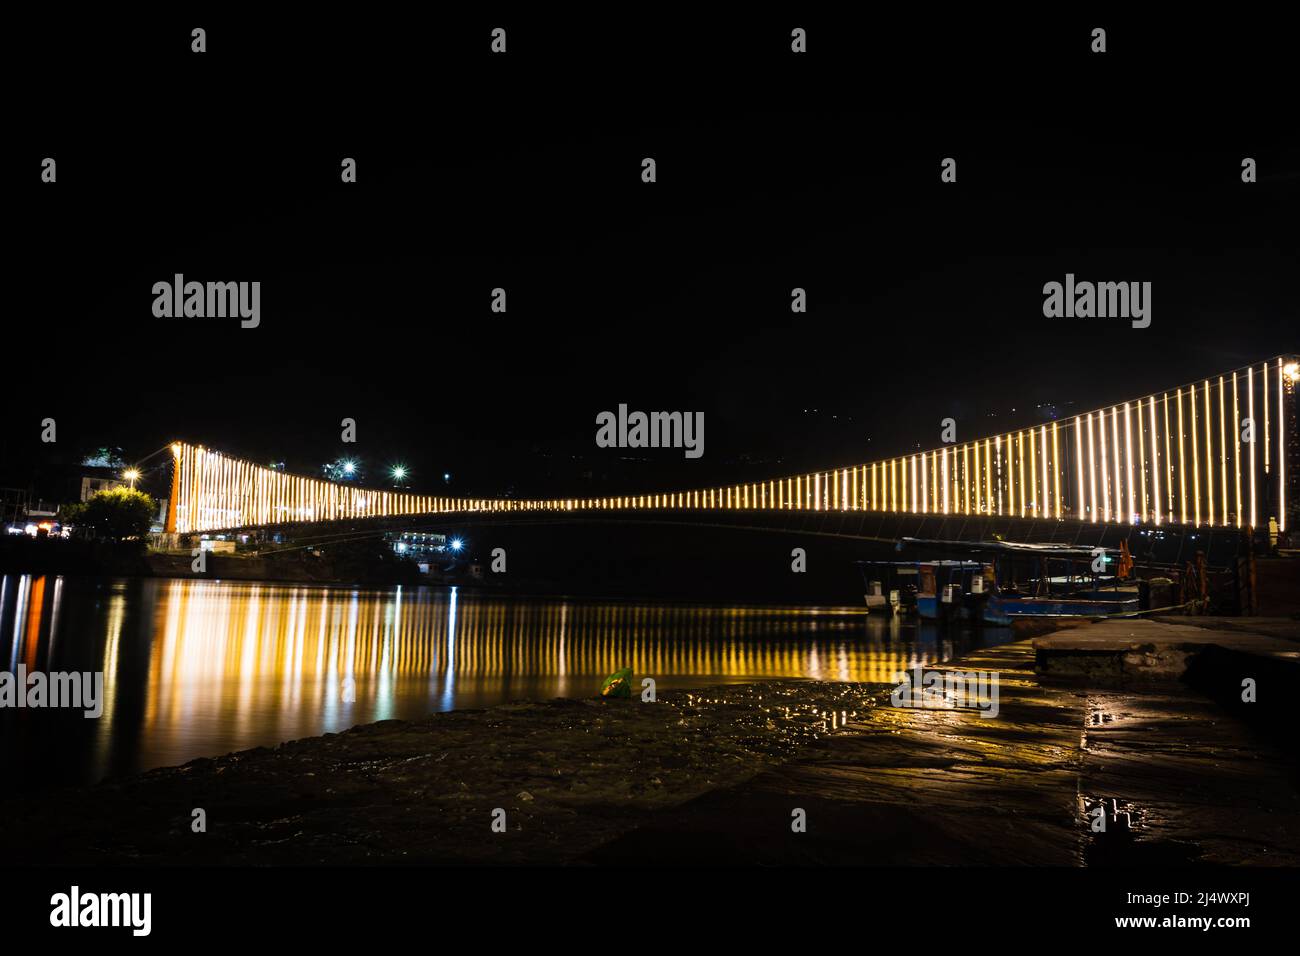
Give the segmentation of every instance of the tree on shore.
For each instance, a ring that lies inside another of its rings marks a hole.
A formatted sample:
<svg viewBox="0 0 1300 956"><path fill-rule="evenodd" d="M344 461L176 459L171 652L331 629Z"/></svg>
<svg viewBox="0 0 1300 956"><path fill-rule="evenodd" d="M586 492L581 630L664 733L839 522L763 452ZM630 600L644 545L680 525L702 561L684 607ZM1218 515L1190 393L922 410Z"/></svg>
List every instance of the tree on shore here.
<svg viewBox="0 0 1300 956"><path fill-rule="evenodd" d="M152 497L140 491L126 488L117 488L96 493L88 501L63 508L60 513L61 522L72 527L75 534L115 541L142 539L149 533L157 507Z"/></svg>

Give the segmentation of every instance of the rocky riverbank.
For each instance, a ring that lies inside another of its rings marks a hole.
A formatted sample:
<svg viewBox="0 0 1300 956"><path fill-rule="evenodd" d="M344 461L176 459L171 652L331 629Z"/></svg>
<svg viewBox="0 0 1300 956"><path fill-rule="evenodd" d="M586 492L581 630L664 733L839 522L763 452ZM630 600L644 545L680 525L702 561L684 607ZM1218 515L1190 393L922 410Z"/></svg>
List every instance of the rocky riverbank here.
<svg viewBox="0 0 1300 956"><path fill-rule="evenodd" d="M790 681L661 694L657 701L595 699L513 703L484 710L445 712L417 722L386 721L336 733L189 763L91 787L0 803L0 830L11 863L550 863L570 861L650 818L655 812L720 787L739 783L822 743L849 722L862 720L886 693L877 685ZM205 811L207 832L192 832L195 809ZM495 810L504 810L505 832L493 832Z"/></svg>
<svg viewBox="0 0 1300 956"><path fill-rule="evenodd" d="M800 863L1093 865L1160 863L1300 864L1300 796L1294 759L1206 697L1176 684L1104 689L1038 678L1032 641L975 652L960 666L998 675L1001 708L994 719L970 711L894 708L881 685L787 680L662 694L657 701L593 699L514 703L477 711L455 711L412 722L391 721L154 771L117 782L0 803L0 837L10 863L315 864ZM201 809L207 831L197 833L193 822Z"/></svg>

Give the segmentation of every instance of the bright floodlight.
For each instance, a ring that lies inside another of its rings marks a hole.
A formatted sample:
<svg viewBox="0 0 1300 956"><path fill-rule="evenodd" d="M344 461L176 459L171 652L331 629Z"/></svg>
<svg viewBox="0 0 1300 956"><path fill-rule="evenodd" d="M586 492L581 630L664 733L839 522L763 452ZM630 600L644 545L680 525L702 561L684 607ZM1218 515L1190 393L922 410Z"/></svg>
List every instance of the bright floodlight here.
<svg viewBox="0 0 1300 956"><path fill-rule="evenodd" d="M348 461L343 463L343 470L345 474L352 474L355 469L355 465L352 461Z"/></svg>
<svg viewBox="0 0 1300 956"><path fill-rule="evenodd" d="M450 545L452 550L457 551L461 550L463 546L463 542L460 538L456 538L451 541Z"/></svg>
<svg viewBox="0 0 1300 956"><path fill-rule="evenodd" d="M133 491L135 481L140 477L140 473L137 469L131 468L123 472L123 477L130 482L130 486Z"/></svg>
<svg viewBox="0 0 1300 956"><path fill-rule="evenodd" d="M398 480L404 479L407 473L405 467L399 465L394 467L392 470L392 477Z"/></svg>

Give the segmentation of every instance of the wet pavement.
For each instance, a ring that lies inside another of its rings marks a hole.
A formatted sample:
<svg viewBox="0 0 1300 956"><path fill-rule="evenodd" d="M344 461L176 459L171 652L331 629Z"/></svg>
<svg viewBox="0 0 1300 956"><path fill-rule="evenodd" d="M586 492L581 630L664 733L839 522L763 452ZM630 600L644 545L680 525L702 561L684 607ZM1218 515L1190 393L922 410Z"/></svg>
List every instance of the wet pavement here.
<svg viewBox="0 0 1300 956"><path fill-rule="evenodd" d="M1089 863L1130 865L1190 863L1300 866L1300 781L1294 761L1259 739L1212 702L1190 692L1171 689L1166 692L1136 695L1112 692L1090 692L1085 696L1088 718L1083 739L1084 758L1080 775L1080 799L1091 806L1100 801L1125 815L1102 834L1089 834L1085 857Z"/></svg>
<svg viewBox="0 0 1300 956"><path fill-rule="evenodd" d="M1000 712L996 718L980 717L969 711L880 707L819 749L736 787L715 791L673 811L589 856L592 862L808 864L1008 864L1075 865L1083 862L1084 840L1076 822L1075 798L1081 761L1081 705L1074 693L1042 687L1033 674L1033 647L1025 642L967 656L961 666L1000 673ZM807 832L795 833L790 822L796 808L806 811Z"/></svg>
<svg viewBox="0 0 1300 956"><path fill-rule="evenodd" d="M1034 672L1034 649L1028 641L967 656L961 666L1001 672L1001 714L993 720L962 711L877 709L846 735L740 786L712 792L603 847L589 857L592 862L808 864L943 865L1170 865L1191 863L1300 865L1300 783L1295 762L1209 700L1176 685L1132 691L1094 691L1038 679ZM789 823L796 807L806 812L807 832L794 834Z"/></svg>

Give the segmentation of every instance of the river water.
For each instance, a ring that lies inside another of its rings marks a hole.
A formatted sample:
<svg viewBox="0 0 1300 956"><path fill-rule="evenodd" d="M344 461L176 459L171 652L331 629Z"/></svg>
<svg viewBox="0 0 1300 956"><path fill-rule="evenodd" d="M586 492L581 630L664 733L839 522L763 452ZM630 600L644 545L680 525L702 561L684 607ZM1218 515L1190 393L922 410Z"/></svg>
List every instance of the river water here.
<svg viewBox="0 0 1300 956"><path fill-rule="evenodd" d="M74 709L0 707L0 763L6 792L87 782L393 718L414 719L439 711L485 707L512 700L596 696L605 676L624 665L633 667L635 689L649 676L660 690L769 679L802 678L893 684L896 671L1010 639L1008 630L961 632L863 614L861 608L716 606L553 598L527 598L435 587L364 589L217 581L10 575L0 577L0 670L35 672L103 672L102 715L93 719Z"/></svg>

